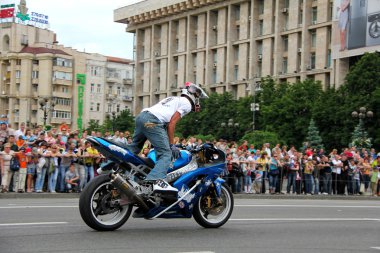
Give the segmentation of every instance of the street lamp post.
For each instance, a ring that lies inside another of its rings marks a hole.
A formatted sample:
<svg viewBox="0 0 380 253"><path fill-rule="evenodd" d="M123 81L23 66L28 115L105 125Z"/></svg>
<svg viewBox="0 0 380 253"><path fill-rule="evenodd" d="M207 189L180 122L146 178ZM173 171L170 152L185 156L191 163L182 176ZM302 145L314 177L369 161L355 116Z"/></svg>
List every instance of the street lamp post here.
<svg viewBox="0 0 380 253"><path fill-rule="evenodd" d="M46 123L48 118L48 113L54 110L55 104L54 102L50 102L50 104L49 105L49 101L46 97L45 99L40 100L39 105L40 103L40 108L38 108L44 112L43 121L44 119L44 127L46 127Z"/></svg>
<svg viewBox="0 0 380 253"><path fill-rule="evenodd" d="M236 124L232 118L230 119L229 119L227 123L223 122L222 121L221 126L222 128L227 127L231 129L232 129L233 132L232 137L235 141L235 137L236 137L234 133L235 133L234 127L235 128L237 128L235 129L239 128L239 123L236 122Z"/></svg>
<svg viewBox="0 0 380 253"><path fill-rule="evenodd" d="M254 80L255 79L249 79L247 85L249 85L247 89L245 90L249 91L250 90L252 94L253 98L253 103L251 103L250 108L253 114L252 129L254 132L255 128L255 117L256 111L259 111L259 103L256 103L256 91L259 91L260 89L259 83Z"/></svg>
<svg viewBox="0 0 380 253"><path fill-rule="evenodd" d="M114 124L116 116L116 112L114 111L111 112L112 116L112 130L114 133Z"/></svg>
<svg viewBox="0 0 380 253"><path fill-rule="evenodd" d="M351 114L353 118L357 118L359 119L359 123L356 129L358 129L361 141L363 142L367 138L366 134L367 135L364 130L364 124L363 120L366 118L373 118L374 114L372 111L367 111L367 108L365 107L360 107L359 110L359 112L355 111L354 110Z"/></svg>

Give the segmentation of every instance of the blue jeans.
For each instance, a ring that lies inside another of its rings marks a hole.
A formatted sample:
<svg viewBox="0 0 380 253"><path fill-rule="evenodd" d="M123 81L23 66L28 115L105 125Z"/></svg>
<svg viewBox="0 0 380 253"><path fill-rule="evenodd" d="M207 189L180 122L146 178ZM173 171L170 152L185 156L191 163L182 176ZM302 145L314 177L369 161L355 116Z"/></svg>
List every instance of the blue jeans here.
<svg viewBox="0 0 380 253"><path fill-rule="evenodd" d="M287 193L290 193L290 189L292 185L292 187L293 191L291 192L296 193L296 172L290 172L288 175L287 189Z"/></svg>
<svg viewBox="0 0 380 253"><path fill-rule="evenodd" d="M318 195L320 190L319 189L319 178L314 178L314 194Z"/></svg>
<svg viewBox="0 0 380 253"><path fill-rule="evenodd" d="M347 190L349 192L347 193L351 195L354 194L355 181L354 180L354 175L348 175Z"/></svg>
<svg viewBox="0 0 380 253"><path fill-rule="evenodd" d="M156 153L157 161L154 167L151 171L147 176L145 180L152 180L165 179L169 168L171 165L172 154L169 143L169 140L165 124L152 114L146 111L139 114L136 118L136 125L133 137L133 142L127 146L129 150L135 154L139 154L146 140L149 140L154 148Z"/></svg>
<svg viewBox="0 0 380 253"><path fill-rule="evenodd" d="M86 183L90 181L94 178L94 169L92 165L90 166L85 165L84 168L85 166L85 173Z"/></svg>
<svg viewBox="0 0 380 253"><path fill-rule="evenodd" d="M278 174L276 175L272 175L270 172L269 175L269 189L273 191L273 193L276 188L277 183L278 183L279 176Z"/></svg>
<svg viewBox="0 0 380 253"><path fill-rule="evenodd" d="M331 194L332 192L331 193L332 187L332 174L330 173L325 173L323 176L323 192L326 193Z"/></svg>
<svg viewBox="0 0 380 253"><path fill-rule="evenodd" d="M251 186L252 184L252 180L251 175L245 175L244 178L244 186Z"/></svg>
<svg viewBox="0 0 380 253"><path fill-rule="evenodd" d="M71 165L67 165L65 166L60 166L59 169L59 177L58 186L58 190L62 192L65 191L65 183L66 185L65 179L65 175L68 170L70 166Z"/></svg>
<svg viewBox="0 0 380 253"><path fill-rule="evenodd" d="M37 168L37 178L35 184L35 189L36 193L38 191L42 191L43 186L46 174L47 169L44 167L41 169Z"/></svg>
<svg viewBox="0 0 380 253"><path fill-rule="evenodd" d="M48 190L51 192L55 192L57 181L58 174L59 170L59 166L55 167L53 172L49 173L48 178Z"/></svg>
<svg viewBox="0 0 380 253"><path fill-rule="evenodd" d="M305 192L306 194L310 194L311 193L312 185L312 180L313 178L311 174L305 174Z"/></svg>

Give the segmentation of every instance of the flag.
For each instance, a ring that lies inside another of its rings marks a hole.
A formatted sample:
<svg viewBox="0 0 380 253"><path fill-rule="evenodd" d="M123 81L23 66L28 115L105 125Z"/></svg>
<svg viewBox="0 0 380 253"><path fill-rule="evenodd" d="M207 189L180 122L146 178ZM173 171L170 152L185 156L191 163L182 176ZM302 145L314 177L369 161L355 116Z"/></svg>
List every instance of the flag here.
<svg viewBox="0 0 380 253"><path fill-rule="evenodd" d="M11 9L2 9L0 12L0 18L10 18L14 16L14 8L9 8Z"/></svg>

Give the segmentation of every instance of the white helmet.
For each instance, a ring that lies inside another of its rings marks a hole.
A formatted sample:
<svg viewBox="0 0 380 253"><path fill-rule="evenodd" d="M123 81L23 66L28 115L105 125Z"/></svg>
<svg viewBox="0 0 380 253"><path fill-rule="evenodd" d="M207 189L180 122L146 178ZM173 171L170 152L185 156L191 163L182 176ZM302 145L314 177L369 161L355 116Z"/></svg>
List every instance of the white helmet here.
<svg viewBox="0 0 380 253"><path fill-rule="evenodd" d="M208 96L203 89L199 86L195 84L190 82L186 82L185 84L185 88L181 90L181 96L183 96L187 97L190 101L192 105L192 110L196 112L199 112L200 110L200 106L199 99L202 98L208 98Z"/></svg>

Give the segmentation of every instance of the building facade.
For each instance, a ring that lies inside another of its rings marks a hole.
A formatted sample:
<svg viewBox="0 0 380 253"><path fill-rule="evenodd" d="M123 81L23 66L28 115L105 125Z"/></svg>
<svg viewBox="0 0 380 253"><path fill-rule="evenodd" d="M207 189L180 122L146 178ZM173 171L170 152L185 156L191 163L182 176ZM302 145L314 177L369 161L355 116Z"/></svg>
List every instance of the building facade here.
<svg viewBox="0 0 380 253"><path fill-rule="evenodd" d="M292 83L310 78L321 82L323 87L338 86L342 84L350 65L350 59L366 52L373 52L380 49L380 45L343 51L339 49L339 31L335 17L337 7L340 1L322 0L233 0L226 1L216 0L171 0L159 1L148 0L114 10L114 21L127 24L127 32L135 33L135 101L135 113L170 95L177 95L186 80L203 84L209 92L230 92L237 98L247 96L259 83L262 77L270 76L282 82ZM376 0L358 1L368 3ZM350 4L354 7L355 1Z"/></svg>
<svg viewBox="0 0 380 253"><path fill-rule="evenodd" d="M15 23L11 21L0 24L0 92L0 114L7 115L9 122L13 128L17 128L21 122L25 122L28 126L45 125L57 126L64 123L73 129L79 129L86 128L91 119L97 120L101 124L105 120L108 106L106 93L109 86L109 81L107 77L108 64L112 70L117 69L111 64L116 64L120 78L113 79L120 87L120 92L115 88L116 96L112 99L116 102L114 110L132 109L132 66L129 60L109 57L97 54L90 54L57 44L55 35L52 31L28 25Z"/></svg>

